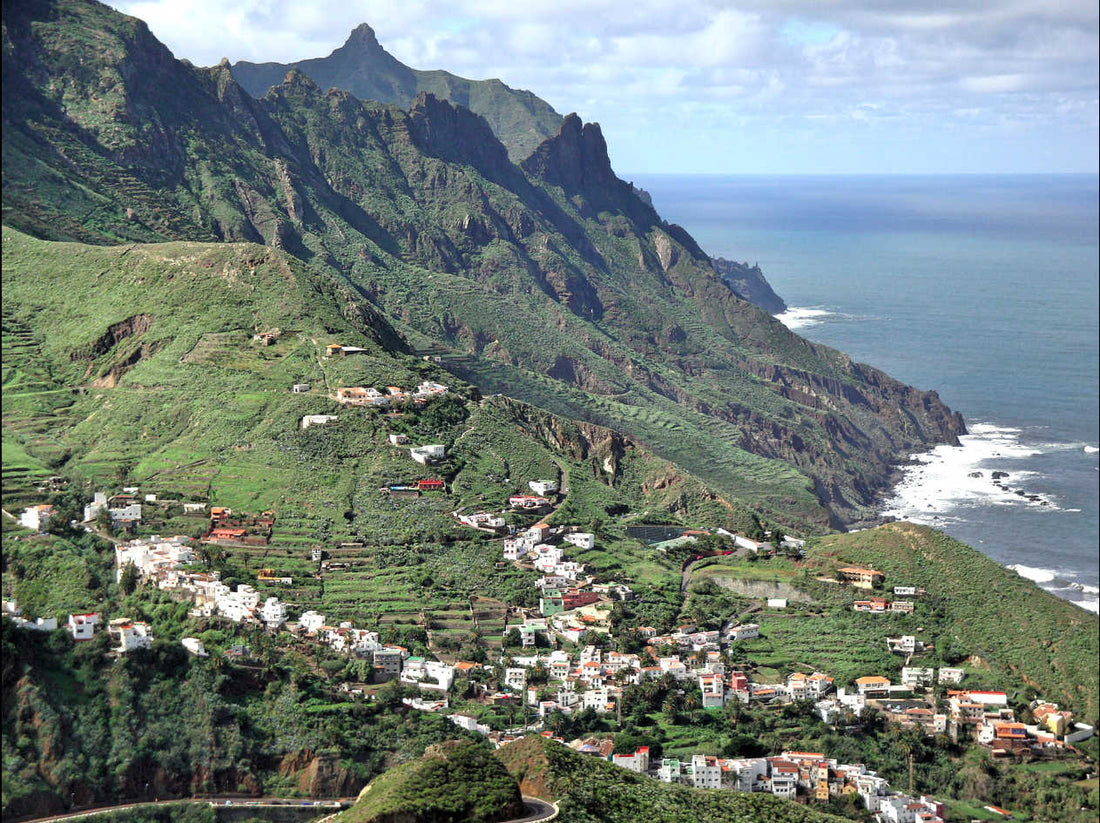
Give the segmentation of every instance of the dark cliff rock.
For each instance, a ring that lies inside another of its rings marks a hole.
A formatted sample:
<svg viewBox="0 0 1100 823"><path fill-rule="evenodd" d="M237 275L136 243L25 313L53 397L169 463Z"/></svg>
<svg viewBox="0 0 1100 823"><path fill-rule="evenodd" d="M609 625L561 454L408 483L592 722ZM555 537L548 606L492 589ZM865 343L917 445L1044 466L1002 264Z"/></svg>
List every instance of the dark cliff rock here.
<svg viewBox="0 0 1100 823"><path fill-rule="evenodd" d="M448 162L466 164L474 167L488 179L507 185L516 183L519 174L509 159L505 147L501 144L484 118L463 107L454 105L422 91L409 109L410 133L414 142L425 153Z"/></svg>
<svg viewBox="0 0 1100 823"><path fill-rule="evenodd" d="M773 289L758 266L749 267L747 263L739 263L719 257L711 260L714 270L731 289L738 296L758 306L773 315L781 314L788 309L784 301Z"/></svg>
<svg viewBox="0 0 1100 823"><path fill-rule="evenodd" d="M594 123L583 124L580 118L574 113L566 116L557 135L545 141L520 165L524 172L533 178L561 188L566 195L572 198L583 216L593 218L603 211L621 213L636 225L638 234L643 234L650 226L660 223L657 213L639 197L632 185L619 179L612 170L606 144L599 125Z"/></svg>

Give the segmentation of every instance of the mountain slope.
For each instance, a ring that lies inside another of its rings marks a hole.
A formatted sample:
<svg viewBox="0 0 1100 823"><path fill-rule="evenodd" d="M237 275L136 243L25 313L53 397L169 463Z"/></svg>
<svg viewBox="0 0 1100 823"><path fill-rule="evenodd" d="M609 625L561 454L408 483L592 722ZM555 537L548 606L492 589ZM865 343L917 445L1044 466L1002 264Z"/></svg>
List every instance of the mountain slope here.
<svg viewBox="0 0 1100 823"><path fill-rule="evenodd" d="M261 242L286 251L366 297L419 350L452 352L447 368L489 392L501 392L562 415L630 433L658 454L683 466L723 496L796 528L816 528L869 516L897 461L915 450L954 440L964 425L931 393L917 391L825 347L810 344L734 293L688 233L663 221L640 194L613 174L599 127L572 116L518 168L481 117L427 94L405 111L321 88L298 70L256 101L235 83L226 65L200 70L175 61L140 22L81 0L9 3L4 16L4 222L38 236L101 243L179 239Z"/></svg>
<svg viewBox="0 0 1100 823"><path fill-rule="evenodd" d="M884 571L890 580L903 580L928 592L924 598L944 621L940 638L969 653L976 665L999 671L1010 691L1022 681L1046 697L1079 712L1090 724L1100 710L1100 684L1096 677L1096 663L1100 650L1097 617L1043 590L970 547L932 529L907 523L895 523L853 534L822 537L807 548L812 562L855 564Z"/></svg>
<svg viewBox="0 0 1100 823"><path fill-rule="evenodd" d="M122 474L163 496L206 499L250 511L276 510L281 521L309 523L309 532L335 539L407 541L469 537L449 514L459 505L500 506L531 477L568 472L573 491L559 513L583 523L612 509L673 509L734 529L752 523L748 508L717 495L692 475L654 456L635 441L605 429L560 418L503 397L475 401L477 391L405 351L404 344L361 296L285 253L254 244L169 243L102 247L35 240L6 227L3 231L4 345L4 502L9 508L41 501L32 481L62 471L90 482L114 484ZM447 479L451 494L409 505L391 502L379 489L417 471L406 450L392 448L386 436L394 430L447 445L453 460L427 472ZM391 420L375 410L343 407L330 398L339 385L415 386L424 379L446 381L456 396ZM492 573L492 546L479 547L485 581L467 567L465 586L494 588L508 583ZM333 339L365 349L352 358L327 358L324 346ZM301 430L300 419L307 414L335 414L339 420L319 429ZM48 272L54 288L41 288L41 272ZM309 383L310 392L290 392L294 383ZM268 345L252 338L260 332L274 336ZM65 600L57 608L81 608Z"/></svg>
<svg viewBox="0 0 1100 823"><path fill-rule="evenodd" d="M528 91L512 89L499 80L469 80L441 70L425 71L412 69L402 64L380 46L372 29L366 24L362 24L351 32L346 42L327 57L303 60L288 64L239 62L232 65L233 78L254 97L262 97L272 87L281 83L289 70L296 69L309 77L323 89L337 88L346 91L363 100L372 100L406 107L421 93L426 92L464 107L485 118L500 141L507 147L510 156L516 163L527 157L543 141L557 132L562 118L550 105Z"/></svg>

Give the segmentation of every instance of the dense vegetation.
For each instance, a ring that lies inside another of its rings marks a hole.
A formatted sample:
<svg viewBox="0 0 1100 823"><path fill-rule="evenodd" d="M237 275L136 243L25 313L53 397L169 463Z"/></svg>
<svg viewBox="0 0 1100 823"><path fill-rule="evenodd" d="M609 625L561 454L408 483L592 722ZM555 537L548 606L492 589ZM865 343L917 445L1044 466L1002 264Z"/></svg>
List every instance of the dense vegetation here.
<svg viewBox="0 0 1100 823"><path fill-rule="evenodd" d="M374 779L362 793L356 805L338 818L339 823L379 823L398 820L414 823L486 823L521 816L523 807L517 784L486 744L458 741L430 747L421 759L397 767Z"/></svg>
<svg viewBox="0 0 1100 823"><path fill-rule="evenodd" d="M3 618L3 753L5 768L3 804L5 816L95 802L227 792L347 796L392 763L420 756L426 746L462 734L440 716L408 711L400 702L401 690L389 689L369 703L333 700L304 657L277 650L262 632L246 638L252 656L235 666L223 659L192 658L176 643L160 642L116 660L106 656L107 632L77 647L63 631L49 635L17 630ZM148 605L144 616L163 632L171 618Z"/></svg>

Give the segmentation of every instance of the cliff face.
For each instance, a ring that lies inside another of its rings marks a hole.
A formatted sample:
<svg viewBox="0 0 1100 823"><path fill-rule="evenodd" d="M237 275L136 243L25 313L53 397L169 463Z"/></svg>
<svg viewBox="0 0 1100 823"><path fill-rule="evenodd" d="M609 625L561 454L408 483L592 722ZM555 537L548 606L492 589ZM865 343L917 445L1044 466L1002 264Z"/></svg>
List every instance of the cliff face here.
<svg viewBox="0 0 1100 823"><path fill-rule="evenodd" d="M750 268L747 264L727 260L719 257L712 260L715 271L739 297L756 305L773 315L781 314L787 310L785 302L772 288L757 265Z"/></svg>
<svg viewBox="0 0 1100 823"><path fill-rule="evenodd" d="M394 349L402 347L386 316L433 344L464 353L464 377L563 415L623 431L714 485L717 493L802 525L849 522L869 517L894 463L910 452L955 439L963 425L933 394L917 392L791 333L737 290L764 293L751 270L711 260L683 228L663 221L641 194L614 174L601 130L571 115L517 167L485 118L430 94L419 94L407 111L357 99L345 91L324 90L301 69L293 69L258 101L237 84L226 65L200 70L174 60L140 22L82 0L14 1L4 8L4 222L42 237L101 243L173 239L248 240L284 250L331 277L348 296L347 307ZM374 35L365 29L348 48L371 51Z"/></svg>

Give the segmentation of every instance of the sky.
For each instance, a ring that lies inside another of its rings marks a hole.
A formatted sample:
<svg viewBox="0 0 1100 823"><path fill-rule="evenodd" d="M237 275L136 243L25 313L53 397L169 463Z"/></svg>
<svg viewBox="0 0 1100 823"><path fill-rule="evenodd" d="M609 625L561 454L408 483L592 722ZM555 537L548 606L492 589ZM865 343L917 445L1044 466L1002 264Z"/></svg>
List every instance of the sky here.
<svg viewBox="0 0 1100 823"><path fill-rule="evenodd" d="M562 112L600 123L618 173L765 174L879 174L1100 172L1100 21L1095 0L591 0L111 0L112 7L141 18L176 55L203 66L227 59L287 62L330 54L360 22L372 25L382 46L403 63L417 69L444 69L472 79L499 78L512 87L529 89Z"/></svg>

